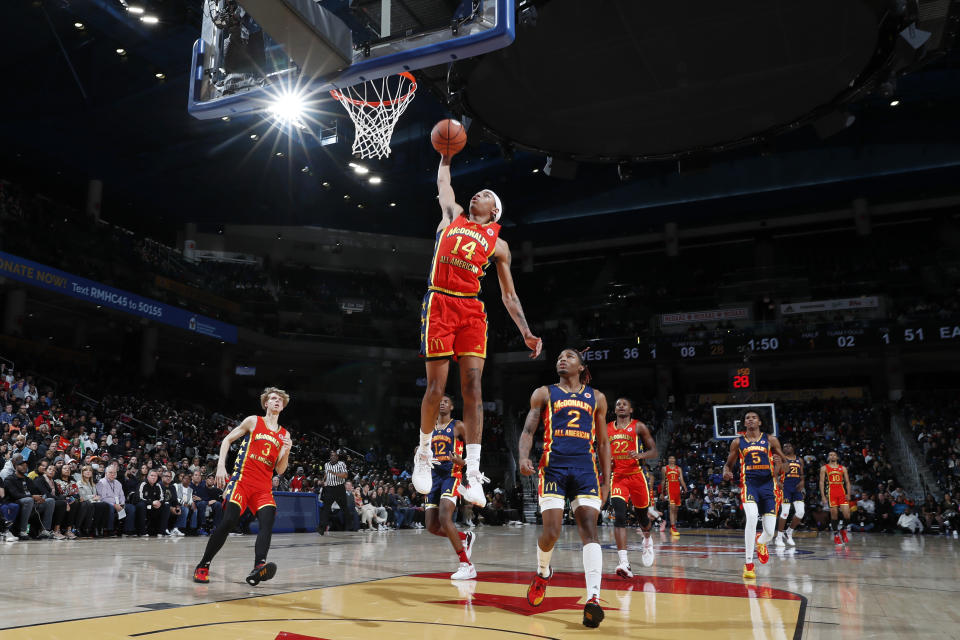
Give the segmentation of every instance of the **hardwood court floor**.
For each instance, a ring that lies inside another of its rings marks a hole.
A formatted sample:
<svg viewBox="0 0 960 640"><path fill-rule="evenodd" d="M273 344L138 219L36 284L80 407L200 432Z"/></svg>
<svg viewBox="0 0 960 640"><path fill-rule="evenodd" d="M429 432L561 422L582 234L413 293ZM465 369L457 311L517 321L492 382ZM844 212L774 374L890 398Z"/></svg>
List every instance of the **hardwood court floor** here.
<svg viewBox="0 0 960 640"><path fill-rule="evenodd" d="M552 559L555 574L541 608L528 607L524 595L534 567L537 526L517 528L481 527L473 558L480 573L478 580L455 584L447 578L457 565L448 543L423 531L275 535L270 559L280 565L276 578L253 589L242 581L252 564L254 537L231 537L213 565L210 585L194 584L190 576L207 538L1 543L3 596L0 600L0 640L149 638L218 640L224 638L287 640L374 638L448 638L465 633L468 638L575 638L579 637L789 639L805 638L960 639L960 541L942 538L852 534L849 546L838 551L829 537L797 534L798 549L773 554L754 582L741 580L742 532L686 532L677 540L657 533L657 560L651 568L640 567L639 537L630 532L634 581L622 581L613 572L617 560L610 527L601 529L604 557L603 605L607 616L598 630L581 626L584 590L580 548L574 527L566 527Z"/></svg>

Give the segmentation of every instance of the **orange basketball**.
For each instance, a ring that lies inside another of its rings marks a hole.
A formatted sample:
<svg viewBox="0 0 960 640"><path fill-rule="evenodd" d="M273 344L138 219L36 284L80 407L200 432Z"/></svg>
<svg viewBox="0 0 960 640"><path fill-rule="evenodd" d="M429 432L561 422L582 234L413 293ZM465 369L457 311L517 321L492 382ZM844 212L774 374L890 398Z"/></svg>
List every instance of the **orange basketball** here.
<svg viewBox="0 0 960 640"><path fill-rule="evenodd" d="M444 119L437 123L432 130L431 135L431 141L433 146L437 152L444 156L452 156L463 150L467 140L466 132L463 126L459 121L451 119Z"/></svg>

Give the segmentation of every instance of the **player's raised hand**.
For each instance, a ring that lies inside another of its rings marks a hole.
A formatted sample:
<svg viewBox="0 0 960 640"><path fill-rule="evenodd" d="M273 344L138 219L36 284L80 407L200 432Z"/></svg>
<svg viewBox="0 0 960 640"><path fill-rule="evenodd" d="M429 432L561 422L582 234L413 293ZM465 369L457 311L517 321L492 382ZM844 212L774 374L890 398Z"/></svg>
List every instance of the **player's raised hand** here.
<svg viewBox="0 0 960 640"><path fill-rule="evenodd" d="M532 352L530 356L531 359L536 359L541 354L542 348L542 339L531 334L523 339L527 346Z"/></svg>
<svg viewBox="0 0 960 640"><path fill-rule="evenodd" d="M535 470L532 461L528 458L524 458L526 459L521 460L519 469L521 474L525 476L532 476Z"/></svg>

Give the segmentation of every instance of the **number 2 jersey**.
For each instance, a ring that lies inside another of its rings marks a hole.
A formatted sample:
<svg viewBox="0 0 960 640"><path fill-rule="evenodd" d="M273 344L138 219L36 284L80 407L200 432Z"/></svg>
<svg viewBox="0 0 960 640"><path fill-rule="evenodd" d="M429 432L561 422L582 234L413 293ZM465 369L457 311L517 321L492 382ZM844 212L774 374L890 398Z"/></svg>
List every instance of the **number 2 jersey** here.
<svg viewBox="0 0 960 640"><path fill-rule="evenodd" d="M271 488L273 473L283 444L282 439L288 432L280 425L276 431L271 430L266 424L262 417L258 416L256 425L253 431L246 436L241 445L236 459L234 472L230 480L230 485L238 485Z"/></svg>
<svg viewBox="0 0 960 640"><path fill-rule="evenodd" d="M565 467L582 466L596 467L594 452L595 431L594 414L596 407L596 394L591 387L582 384L578 391L569 392L556 385L548 386L550 396L548 406L543 416L544 424L544 446L540 467L552 466Z"/></svg>

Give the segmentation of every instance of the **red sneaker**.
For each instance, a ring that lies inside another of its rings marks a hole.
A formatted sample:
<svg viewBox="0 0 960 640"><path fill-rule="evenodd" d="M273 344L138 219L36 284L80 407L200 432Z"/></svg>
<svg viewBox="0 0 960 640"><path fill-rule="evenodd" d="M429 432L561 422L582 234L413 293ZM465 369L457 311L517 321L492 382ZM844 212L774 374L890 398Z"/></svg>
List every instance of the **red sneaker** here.
<svg viewBox="0 0 960 640"><path fill-rule="evenodd" d="M839 545L838 546L842 544L840 533L835 533L834 538L835 545Z"/></svg>
<svg viewBox="0 0 960 640"><path fill-rule="evenodd" d="M767 545L758 541L761 534L758 531L756 538L757 539L756 546L756 551L757 559L760 564L766 564L769 559L769 553L767 547Z"/></svg>
<svg viewBox="0 0 960 640"><path fill-rule="evenodd" d="M840 533L842 541L845 545L849 541L846 529L841 529Z"/></svg>
<svg viewBox="0 0 960 640"><path fill-rule="evenodd" d="M533 580L528 588L527 595L527 600L530 605L535 607L541 604L545 596L547 584L553 573L552 568L549 576L545 578L536 573Z"/></svg>
<svg viewBox="0 0 960 640"><path fill-rule="evenodd" d="M209 569L204 567L196 567L193 577L194 582L201 583L209 583Z"/></svg>

